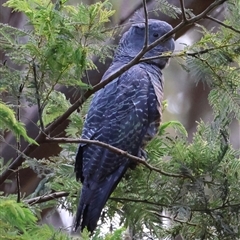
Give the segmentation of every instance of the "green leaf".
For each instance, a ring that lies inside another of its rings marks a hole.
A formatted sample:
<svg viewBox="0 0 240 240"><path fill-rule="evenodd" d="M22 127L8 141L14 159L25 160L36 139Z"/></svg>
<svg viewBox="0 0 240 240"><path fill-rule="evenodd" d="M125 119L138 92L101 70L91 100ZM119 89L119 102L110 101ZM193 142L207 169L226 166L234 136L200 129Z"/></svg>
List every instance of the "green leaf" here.
<svg viewBox="0 0 240 240"><path fill-rule="evenodd" d="M188 135L187 131L186 130L182 124L178 121L167 121L169 122L162 123L160 126L160 127L158 135L161 136L165 134L167 128L171 127L172 128L173 128L178 131L185 137L189 136Z"/></svg>
<svg viewBox="0 0 240 240"><path fill-rule="evenodd" d="M27 142L37 145L39 144L33 139L29 137L28 136L23 124L23 123L17 121L14 114L14 111L5 104L1 102L0 103L0 129L12 131L17 138L18 140L21 135Z"/></svg>

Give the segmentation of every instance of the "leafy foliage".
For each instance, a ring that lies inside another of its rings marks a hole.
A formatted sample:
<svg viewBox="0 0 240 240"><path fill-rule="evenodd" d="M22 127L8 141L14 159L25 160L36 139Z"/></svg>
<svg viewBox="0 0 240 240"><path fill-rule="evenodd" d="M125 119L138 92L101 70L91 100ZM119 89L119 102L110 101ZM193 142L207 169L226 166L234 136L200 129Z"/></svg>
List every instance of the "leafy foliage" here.
<svg viewBox="0 0 240 240"><path fill-rule="evenodd" d="M16 201L5 197L0 197L0 206L1 210L0 219L0 233L1 239L20 239L25 240L34 238L43 239L50 239L52 238L61 240L66 239L72 239L66 234L61 231L55 231L54 228L46 225L37 225L37 219L33 211L28 207L22 203L16 203Z"/></svg>
<svg viewBox="0 0 240 240"><path fill-rule="evenodd" d="M155 11L157 14L157 10L161 11L163 13L171 17L176 19L177 17L178 19L180 14L181 16L181 9L177 7L176 6L169 3L168 1L164 0L157 0L156 3L156 7Z"/></svg>
<svg viewBox="0 0 240 240"><path fill-rule="evenodd" d="M1 102L0 103L0 129L3 130L11 130L15 135L18 139L21 136L27 141L30 143L35 144L37 144L34 140L29 137L28 136L24 127L22 123L18 122L15 117L14 111L5 104Z"/></svg>
<svg viewBox="0 0 240 240"><path fill-rule="evenodd" d="M111 31L105 31L105 23L109 21L109 17L115 12L109 8L112 6L107 1L88 6L81 4L75 7L61 3L60 6L52 4L51 1L17 1L8 1L5 6L12 7L16 11L21 11L27 15L34 30L22 30L16 29L5 24L0 24L0 36L1 48L13 63L25 66L24 70L19 71L11 68L7 61L2 67L0 71L2 79L0 89L16 97L19 95L19 86L22 85L25 92L24 96L30 105L36 104L38 99L40 107L42 113L48 102L48 109L56 94L61 95L53 91L57 84L85 89L92 87L81 81L84 76L86 71L96 68L92 60L93 55L97 55L103 60L109 53L111 46L103 44L106 37L111 37ZM48 111L49 121L56 117L50 116Z"/></svg>

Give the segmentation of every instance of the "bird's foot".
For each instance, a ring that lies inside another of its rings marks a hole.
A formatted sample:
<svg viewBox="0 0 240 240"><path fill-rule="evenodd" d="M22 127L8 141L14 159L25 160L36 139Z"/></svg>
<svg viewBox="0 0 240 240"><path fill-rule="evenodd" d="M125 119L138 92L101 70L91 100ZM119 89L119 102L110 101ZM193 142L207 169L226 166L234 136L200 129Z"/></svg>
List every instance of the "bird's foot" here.
<svg viewBox="0 0 240 240"><path fill-rule="evenodd" d="M146 161L148 156L147 155L146 151L141 148L138 153L137 157L138 157ZM138 164L137 162L132 161L129 166L130 168L130 169L134 170Z"/></svg>
<svg viewBox="0 0 240 240"><path fill-rule="evenodd" d="M148 157L147 152L141 148L140 149L138 153L138 157L139 157L145 160L146 161Z"/></svg>

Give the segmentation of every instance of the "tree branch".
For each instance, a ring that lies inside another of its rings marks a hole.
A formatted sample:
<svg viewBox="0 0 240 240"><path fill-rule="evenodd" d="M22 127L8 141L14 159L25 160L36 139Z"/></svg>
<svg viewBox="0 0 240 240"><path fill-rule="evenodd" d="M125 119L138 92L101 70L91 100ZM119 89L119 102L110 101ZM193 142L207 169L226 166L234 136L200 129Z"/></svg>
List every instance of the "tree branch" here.
<svg viewBox="0 0 240 240"><path fill-rule="evenodd" d="M17 98L17 119L18 123L20 120L20 116L21 112L20 113L21 103L21 95L23 91L24 87L24 84L22 84L19 86L19 90ZM18 170L15 174L16 178L17 190L17 201L19 204L21 196L21 193L20 188L21 190L20 181L19 171ZM16 157L18 157L20 153L19 153L21 146L20 136L18 134L17 141L17 150Z"/></svg>
<svg viewBox="0 0 240 240"><path fill-rule="evenodd" d="M206 17L208 13L209 13L217 7L221 5L228 0L216 0L210 5L201 13L196 16L189 19L186 19L186 21L179 24L171 31L167 33L163 36L157 40L153 43L149 45L145 52L145 50L143 54L141 54L142 50L136 57L142 56L148 51L160 44L168 39L173 35L183 28L189 25L191 25Z"/></svg>
<svg viewBox="0 0 240 240"><path fill-rule="evenodd" d="M144 18L145 16L145 36L143 49L146 49L148 45L149 41L149 35L148 20L148 16L147 7L146 0L143 0Z"/></svg>
<svg viewBox="0 0 240 240"><path fill-rule="evenodd" d="M63 191L61 192L55 192L50 194L37 197L29 199L24 200L24 203L31 205L35 205L34 204L46 202L51 200L55 200L59 198L66 197L70 194L67 192L63 192Z"/></svg>
<svg viewBox="0 0 240 240"><path fill-rule="evenodd" d="M186 22L187 21L185 9L185 5L184 0L180 0L181 9L182 13L182 18L183 22Z"/></svg>
<svg viewBox="0 0 240 240"><path fill-rule="evenodd" d="M136 199L120 197L110 197L109 199L114 201L123 202L129 202L142 203L146 204L153 205L166 208L171 208L175 205L173 204L169 204L169 205L157 202L153 202L145 199ZM240 203L234 203L236 204L228 205L223 205L218 207L212 208L191 208L191 211L194 212L205 212L207 213L221 209L227 208L230 207L240 207Z"/></svg>
<svg viewBox="0 0 240 240"><path fill-rule="evenodd" d="M167 58L182 57L187 56L196 57L200 55L208 53L212 51L226 48L231 47L233 47L235 44L238 45L240 44L238 42L234 42L236 43L233 43L221 46L215 47L210 48L201 50L196 52L192 52L180 51L179 53L167 54L167 52L164 56L164 52L162 55L150 57L144 58L142 58L138 61L141 62L146 62L150 60L153 60L163 58Z"/></svg>
<svg viewBox="0 0 240 240"><path fill-rule="evenodd" d="M60 125L77 109L94 93L102 88L129 69L133 66L138 63L140 59L144 56L144 54L161 43L165 41L180 30L184 28L189 25L193 24L206 17L206 15L218 6L222 4L228 0L216 0L210 5L201 13L196 16L186 20L186 22L182 22L176 26L173 30L166 34L156 41L148 46L146 49L142 49L137 55L137 56L128 63L114 73L106 79L93 87L93 88L88 90L82 95L80 99L75 102L69 109L52 123L45 129L45 133L41 132L38 135L35 140L39 144L43 142L46 138L45 134L48 135ZM22 154L15 159L13 161L9 166L0 176L0 185L4 183L4 182L11 174L15 170L24 162L24 155L28 155L38 147L37 145L33 145L29 144L23 151Z"/></svg>
<svg viewBox="0 0 240 240"><path fill-rule="evenodd" d="M69 196L70 193L62 191L60 192L55 192L50 194L32 198L28 199L26 199L23 201L24 203L32 205L45 202L52 200L55 200L60 198ZM169 205L157 202L153 202L145 199L136 199L120 197L110 197L109 200L120 202L130 202L141 203L151 205L153 205L166 208L172 208L173 206L173 204ZM233 203L235 204L223 205L218 207L212 208L191 208L191 211L194 212L205 212L207 213L221 209L228 208L236 207L240 207L240 203Z"/></svg>
<svg viewBox="0 0 240 240"><path fill-rule="evenodd" d="M41 131L44 131L44 125L42 117L42 110L40 100L39 88L37 80L36 65L33 61L33 66L32 64L33 70L33 75L34 79L35 91L37 103L38 112L38 116L40 124Z"/></svg>
<svg viewBox="0 0 240 240"><path fill-rule="evenodd" d="M224 27L232 30L237 33L240 33L240 31L239 30L235 28L230 25L228 25L224 23L213 17L207 15L206 18L207 19L212 20L214 22L218 23L218 24L223 26Z"/></svg>
<svg viewBox="0 0 240 240"><path fill-rule="evenodd" d="M161 204L163 203L152 202L148 200L138 199L127 198L121 197L122 198L118 197L110 197L109 200L121 202L129 202L142 203L146 204L153 205L161 207L169 208L170 206L171 205Z"/></svg>
<svg viewBox="0 0 240 240"><path fill-rule="evenodd" d="M94 144L107 149L119 155L124 156L132 160L145 166L149 169L153 171L157 172L161 174L170 177L187 178L191 178L188 176L178 174L170 173L164 171L149 164L143 159L130 154L127 152L115 147L103 142L97 141L99 140L80 139L60 138L48 138L44 140L47 143L77 143Z"/></svg>

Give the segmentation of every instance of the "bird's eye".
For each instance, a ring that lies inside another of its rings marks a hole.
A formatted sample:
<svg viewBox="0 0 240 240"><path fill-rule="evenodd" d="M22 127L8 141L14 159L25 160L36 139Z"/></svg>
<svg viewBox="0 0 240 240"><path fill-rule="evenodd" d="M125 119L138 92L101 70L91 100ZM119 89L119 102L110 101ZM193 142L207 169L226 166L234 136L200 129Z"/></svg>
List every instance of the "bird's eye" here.
<svg viewBox="0 0 240 240"><path fill-rule="evenodd" d="M153 37L157 37L155 38L159 37L159 34L158 33L153 33Z"/></svg>

